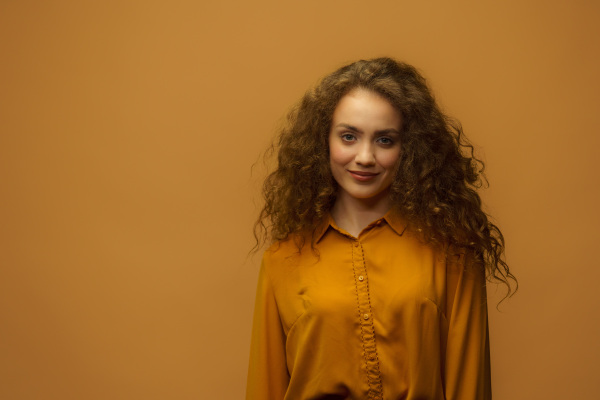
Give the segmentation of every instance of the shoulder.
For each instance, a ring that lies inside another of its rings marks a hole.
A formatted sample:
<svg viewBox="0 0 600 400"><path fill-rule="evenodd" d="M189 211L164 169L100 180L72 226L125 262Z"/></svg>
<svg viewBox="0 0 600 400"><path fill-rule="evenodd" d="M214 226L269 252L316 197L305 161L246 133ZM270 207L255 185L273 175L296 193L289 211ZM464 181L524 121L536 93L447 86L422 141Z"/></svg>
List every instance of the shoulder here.
<svg viewBox="0 0 600 400"><path fill-rule="evenodd" d="M265 251L262 258L273 259L289 256L300 252L306 244L310 245L305 236L298 234L290 234L284 239L278 240L272 243Z"/></svg>
<svg viewBox="0 0 600 400"><path fill-rule="evenodd" d="M485 277L486 273L485 268L485 264L481 258L475 252L472 248L449 246L446 250L446 266L448 274L455 274L463 276L463 278L479 281L485 281Z"/></svg>
<svg viewBox="0 0 600 400"><path fill-rule="evenodd" d="M273 243L263 254L262 261L264 272L270 276L275 277L280 276L299 264L300 260L305 257L307 253L310 253L311 248L310 239L303 235L291 234L285 239L279 240Z"/></svg>

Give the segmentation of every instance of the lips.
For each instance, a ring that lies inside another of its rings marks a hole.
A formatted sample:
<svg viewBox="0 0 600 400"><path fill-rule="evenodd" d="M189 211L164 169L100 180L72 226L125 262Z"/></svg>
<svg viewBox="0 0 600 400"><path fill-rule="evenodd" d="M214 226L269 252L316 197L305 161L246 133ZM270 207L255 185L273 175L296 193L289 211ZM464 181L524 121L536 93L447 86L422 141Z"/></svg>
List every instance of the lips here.
<svg viewBox="0 0 600 400"><path fill-rule="evenodd" d="M349 174L355 179L359 181L364 182L369 181L375 178L378 174L379 173L376 173L361 171L348 170Z"/></svg>

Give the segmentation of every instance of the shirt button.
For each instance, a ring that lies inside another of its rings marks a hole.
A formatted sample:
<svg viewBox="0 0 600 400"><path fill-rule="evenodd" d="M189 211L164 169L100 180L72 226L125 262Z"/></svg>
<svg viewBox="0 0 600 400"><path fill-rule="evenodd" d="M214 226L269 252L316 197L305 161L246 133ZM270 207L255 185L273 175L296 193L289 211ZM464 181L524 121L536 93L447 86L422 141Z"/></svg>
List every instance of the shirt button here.
<svg viewBox="0 0 600 400"><path fill-rule="evenodd" d="M369 314L364 314L363 317L366 321L367 320L369 319Z"/></svg>
<svg viewBox="0 0 600 400"><path fill-rule="evenodd" d="M360 275L358 278L358 280L362 282L364 280L364 276Z"/></svg>
<svg viewBox="0 0 600 400"><path fill-rule="evenodd" d="M355 241L354 244L355 247L359 247L359 242L357 241Z"/></svg>

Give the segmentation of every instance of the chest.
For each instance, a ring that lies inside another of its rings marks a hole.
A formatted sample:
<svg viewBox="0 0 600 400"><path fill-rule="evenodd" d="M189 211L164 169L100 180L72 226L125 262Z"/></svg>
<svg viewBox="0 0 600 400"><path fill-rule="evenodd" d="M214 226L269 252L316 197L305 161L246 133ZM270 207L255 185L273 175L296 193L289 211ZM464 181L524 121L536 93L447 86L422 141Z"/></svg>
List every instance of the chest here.
<svg viewBox="0 0 600 400"><path fill-rule="evenodd" d="M364 318L373 318L379 321L400 321L407 316L426 310L434 314L445 305L445 268L442 260L429 248L413 243L387 243L379 241L362 241L343 238L318 249L318 253L298 257L287 264L277 283L275 294L285 334L301 319L325 323L334 321L341 326L357 324Z"/></svg>

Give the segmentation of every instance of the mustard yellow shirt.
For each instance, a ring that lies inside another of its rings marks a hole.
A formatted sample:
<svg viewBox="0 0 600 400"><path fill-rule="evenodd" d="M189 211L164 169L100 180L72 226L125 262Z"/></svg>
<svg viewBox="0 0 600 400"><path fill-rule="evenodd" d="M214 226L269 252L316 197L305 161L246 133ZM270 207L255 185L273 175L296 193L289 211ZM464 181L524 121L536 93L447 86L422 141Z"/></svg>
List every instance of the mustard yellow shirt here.
<svg viewBox="0 0 600 400"><path fill-rule="evenodd" d="M293 240L279 241L264 253L259 278L255 308L247 389L247 400L369 399L470 400L491 399L490 366L485 278L482 270L471 265L469 253L445 257L419 241L397 214L390 213L369 225L356 238L337 227L331 216L317 231L315 245L318 255L310 249L310 243L299 253Z"/></svg>

